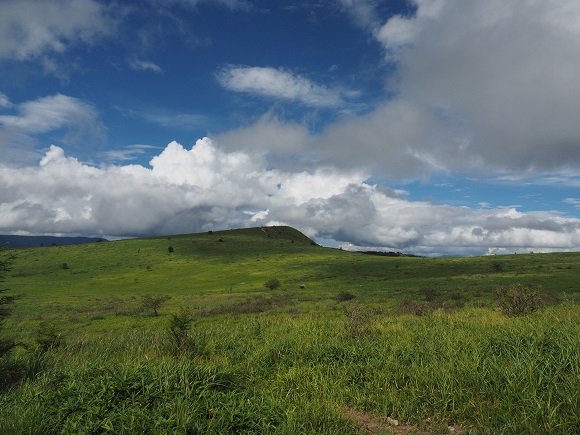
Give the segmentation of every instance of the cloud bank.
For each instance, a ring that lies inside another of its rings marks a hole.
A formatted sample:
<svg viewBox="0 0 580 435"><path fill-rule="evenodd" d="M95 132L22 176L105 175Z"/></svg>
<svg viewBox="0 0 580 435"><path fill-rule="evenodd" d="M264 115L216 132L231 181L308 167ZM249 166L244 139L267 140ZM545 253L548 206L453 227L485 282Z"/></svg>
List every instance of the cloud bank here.
<svg viewBox="0 0 580 435"><path fill-rule="evenodd" d="M331 166L321 167L314 171L286 171L270 168L263 153L226 152L207 137L188 150L175 142L170 143L162 152L151 160L151 169L136 165L93 167L66 156L61 148L52 145L38 165L21 168L0 167L0 232L26 234L87 234L103 236L141 236L153 234L171 234L263 225L284 224L294 226L312 237L330 238L343 243L346 248L360 247L402 251L428 255L459 254L482 254L486 252L517 252L580 249L580 220L546 212L522 213L513 208L478 209L409 201L403 193L367 184L368 173L362 170L343 171Z"/></svg>

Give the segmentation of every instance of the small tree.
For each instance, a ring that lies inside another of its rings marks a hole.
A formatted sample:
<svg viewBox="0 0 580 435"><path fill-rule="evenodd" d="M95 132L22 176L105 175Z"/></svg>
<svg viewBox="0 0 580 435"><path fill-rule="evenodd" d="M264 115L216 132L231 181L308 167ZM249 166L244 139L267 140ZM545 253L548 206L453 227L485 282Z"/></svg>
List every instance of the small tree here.
<svg viewBox="0 0 580 435"><path fill-rule="evenodd" d="M148 294L142 296L142 306L144 310L153 310L154 316L156 317L159 315L158 310L162 307L165 302L171 298L169 295L152 295Z"/></svg>
<svg viewBox="0 0 580 435"><path fill-rule="evenodd" d="M182 307L178 314L172 314L169 323L169 330L172 346L173 344L174 349L180 352L189 352L193 350L193 341L190 333L192 324L194 319L193 315L189 309Z"/></svg>
<svg viewBox="0 0 580 435"><path fill-rule="evenodd" d="M274 290L278 288L281 284L279 279L274 278L267 281L264 284L265 287L271 290Z"/></svg>

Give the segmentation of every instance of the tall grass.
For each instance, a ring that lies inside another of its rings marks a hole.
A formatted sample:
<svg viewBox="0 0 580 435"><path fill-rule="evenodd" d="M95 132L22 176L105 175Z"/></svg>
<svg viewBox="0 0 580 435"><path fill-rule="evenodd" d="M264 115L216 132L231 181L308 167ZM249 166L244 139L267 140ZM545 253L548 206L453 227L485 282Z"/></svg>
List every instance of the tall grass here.
<svg viewBox="0 0 580 435"><path fill-rule="evenodd" d="M95 340L90 334L43 354L44 369L33 379L0 397L0 433L270 433L364 433L365 428L343 411L349 408L376 418L393 418L424 430L436 430L452 425L476 433L578 433L580 429L580 349L580 311L574 306L563 306L512 319L490 309L472 309L449 313L438 312L422 317L370 313L364 330L351 328L352 316L339 312L334 316L307 315L302 317L257 315L225 318L210 326L193 328L188 338L196 343L196 353L175 354L168 330L138 330L121 336Z"/></svg>

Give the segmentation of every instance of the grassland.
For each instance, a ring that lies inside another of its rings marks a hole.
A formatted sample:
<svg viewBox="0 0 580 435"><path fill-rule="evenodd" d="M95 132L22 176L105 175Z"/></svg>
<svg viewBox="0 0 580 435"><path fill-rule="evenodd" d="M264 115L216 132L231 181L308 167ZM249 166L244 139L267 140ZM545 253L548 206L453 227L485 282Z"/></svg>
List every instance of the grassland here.
<svg viewBox="0 0 580 435"><path fill-rule="evenodd" d="M2 331L21 345L1 362L6 377L0 397L0 434L93 433L458 433L580 433L580 283L580 254L568 253L459 258L376 257L317 246L303 235L285 226L57 247L20 249L5 284L18 298ZM541 308L526 316L508 317L499 310L493 293L511 285L534 288L541 298ZM168 296L157 311L144 307L145 295ZM278 278L281 287L271 290L263 283Z"/></svg>

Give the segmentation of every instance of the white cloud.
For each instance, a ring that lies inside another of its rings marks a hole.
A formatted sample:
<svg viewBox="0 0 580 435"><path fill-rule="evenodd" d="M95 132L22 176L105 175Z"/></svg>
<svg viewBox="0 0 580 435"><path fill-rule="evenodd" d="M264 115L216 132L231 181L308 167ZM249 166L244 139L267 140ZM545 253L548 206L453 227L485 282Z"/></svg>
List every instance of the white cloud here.
<svg viewBox="0 0 580 435"><path fill-rule="evenodd" d="M565 203L569 205L571 205L577 208L580 208L580 199L578 198L566 198L562 201Z"/></svg>
<svg viewBox="0 0 580 435"><path fill-rule="evenodd" d="M504 251L580 250L580 220L545 212L522 213L513 208L477 209L410 201L396 192L366 184L364 171L346 172L330 166L312 172L269 169L263 153L226 152L206 137L189 150L174 141L151 161L151 169L136 165L93 167L66 156L61 148L52 146L38 165L19 168L0 167L0 232L10 232L87 234L117 236L168 234L280 223L291 225L314 237L331 238L351 247L371 247L430 255L439 254L479 254Z"/></svg>
<svg viewBox="0 0 580 435"><path fill-rule="evenodd" d="M160 5L165 8L169 5L175 6L186 7L196 7L200 4L206 3L206 4L222 6L232 10L251 10L253 7L251 1L241 0L185 0L187 1L179 0L146 0L150 3L156 5Z"/></svg>
<svg viewBox="0 0 580 435"><path fill-rule="evenodd" d="M44 134L56 134L59 141L72 146L84 146L98 144L105 134L106 130L98 118L98 114L91 104L75 98L60 94L57 94L18 104L10 104L9 109L17 114L0 115L0 148L4 162L17 162L30 161L38 156L32 150L38 143L38 138Z"/></svg>
<svg viewBox="0 0 580 435"><path fill-rule="evenodd" d="M1 92L0 93L0 107L8 108L12 106L12 104L7 96Z"/></svg>
<svg viewBox="0 0 580 435"><path fill-rule="evenodd" d="M580 46L580 4L575 0L556 0L552 2L484 0L466 2L458 0L414 0L415 14L391 17L379 26L376 3L370 1L356 2L340 0L340 4L350 12L358 23L384 45L387 58L397 67L397 76L389 81L391 89L397 92L397 98L381 107L373 114L351 120L350 127L332 126L329 131L342 131L349 140L362 133L364 140L357 147L359 160L377 161L376 149L386 149L384 154L379 154L379 171L392 175L391 160L398 149L404 154L393 159L400 163L398 172L435 171L509 171L527 175L569 170L580 165L580 127L574 115L580 112ZM394 116L404 116L411 107L416 116L415 127L392 133L388 125L395 129ZM332 135L337 157L352 146L339 135ZM394 146L385 148L385 137ZM371 135L371 131L381 131L382 135ZM421 160L423 167L416 165Z"/></svg>
<svg viewBox="0 0 580 435"><path fill-rule="evenodd" d="M343 105L342 93L314 83L304 76L294 74L285 70L266 67L228 66L217 72L216 76L220 84L226 88L238 92L244 92L265 97L279 98L299 102L308 106L317 107L337 107Z"/></svg>
<svg viewBox="0 0 580 435"><path fill-rule="evenodd" d="M110 34L115 29L115 22L108 17L106 8L102 3L92 0L57 0L53 1L35 0L3 0L0 4L0 59L11 59L24 60L36 57L46 53L62 53L72 44L76 42L90 43L101 36Z"/></svg>
<svg viewBox="0 0 580 435"><path fill-rule="evenodd" d="M471 1L445 0L431 1L417 0L417 14L411 18L394 17L385 24L377 35L387 50L397 52L399 78L396 85L402 99L412 101L424 110L441 114L441 128L451 131L462 144L459 164L464 168L475 162L489 168L539 172L559 169L580 163L580 149L578 145L580 127L574 114L580 112L580 76L574 72L580 70L580 5L574 0L504 2L500 0ZM449 157L443 149L443 161ZM447 165L455 170L457 165Z"/></svg>
<svg viewBox="0 0 580 435"><path fill-rule="evenodd" d="M372 28L377 25L378 18L375 7L377 3L371 0L338 0L337 3L345 10L349 13L356 24L362 27L370 27Z"/></svg>
<svg viewBox="0 0 580 435"><path fill-rule="evenodd" d="M131 68L137 71L146 71L152 72L158 74L162 74L163 72L162 68L156 64L151 62L135 59L134 59L129 64Z"/></svg>
<svg viewBox="0 0 580 435"><path fill-rule="evenodd" d="M164 127L183 130L190 130L198 128L206 128L210 122L210 118L206 115L193 113L185 113L168 110L164 108L141 107L137 110L120 107L115 108L124 116L132 118L139 118L158 125Z"/></svg>
<svg viewBox="0 0 580 435"><path fill-rule="evenodd" d="M101 156L107 161L114 162L125 161L129 161L133 160L142 155L147 151L148 151L160 148L155 146L150 145L138 144L133 144L135 145L130 145L120 150L111 150L100 153Z"/></svg>
<svg viewBox="0 0 580 435"><path fill-rule="evenodd" d="M62 128L68 126L87 124L94 124L96 120L97 116L95 111L90 104L75 98L60 94L41 98L16 105L19 115L4 115L0 116L0 123L4 128L15 129L27 133L42 133Z"/></svg>

